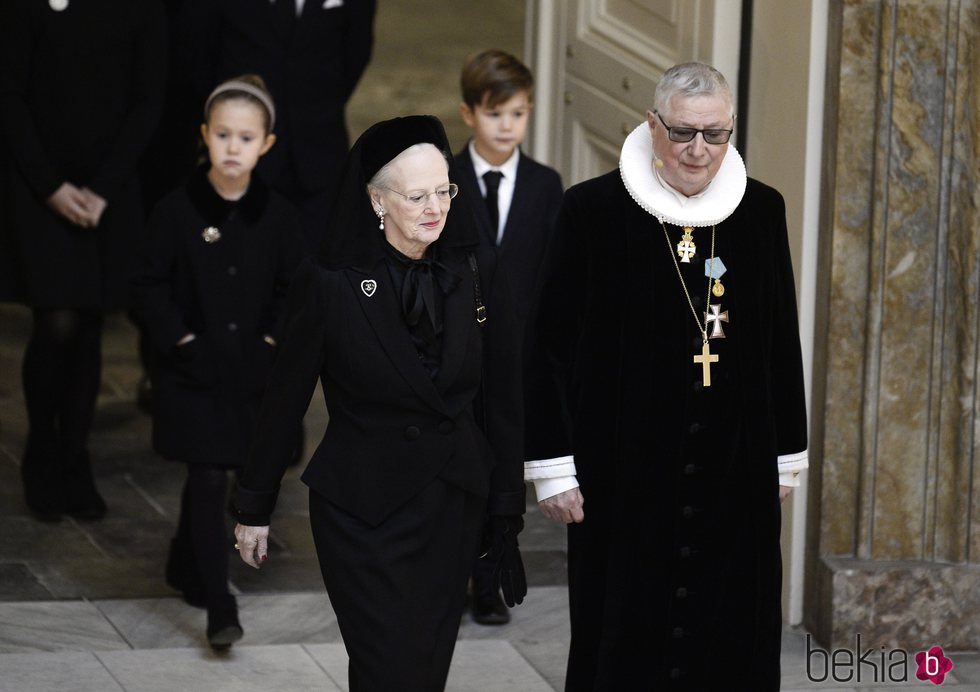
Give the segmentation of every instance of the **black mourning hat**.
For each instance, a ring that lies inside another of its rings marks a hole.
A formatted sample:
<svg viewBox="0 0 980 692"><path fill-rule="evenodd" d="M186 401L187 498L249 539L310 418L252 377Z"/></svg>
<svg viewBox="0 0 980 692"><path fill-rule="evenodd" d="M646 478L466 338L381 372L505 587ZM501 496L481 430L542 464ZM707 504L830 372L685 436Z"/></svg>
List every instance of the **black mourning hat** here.
<svg viewBox="0 0 980 692"><path fill-rule="evenodd" d="M367 130L359 140L362 146L361 157L365 179L369 181L380 169L408 148L418 143L431 143L441 150L448 151L449 144L441 122L433 116L425 115L414 115L396 118L378 123Z"/></svg>
<svg viewBox="0 0 980 692"><path fill-rule="evenodd" d="M320 263L330 268L367 267L384 257L385 240L368 196L367 184L381 168L411 146L421 143L432 143L447 157L450 181L460 183L443 124L432 115L410 115L379 122L369 128L359 137L348 154L339 188L333 204L324 239L318 254ZM461 194L453 199L444 230L434 245L442 248L472 246L479 243L478 226L466 195Z"/></svg>

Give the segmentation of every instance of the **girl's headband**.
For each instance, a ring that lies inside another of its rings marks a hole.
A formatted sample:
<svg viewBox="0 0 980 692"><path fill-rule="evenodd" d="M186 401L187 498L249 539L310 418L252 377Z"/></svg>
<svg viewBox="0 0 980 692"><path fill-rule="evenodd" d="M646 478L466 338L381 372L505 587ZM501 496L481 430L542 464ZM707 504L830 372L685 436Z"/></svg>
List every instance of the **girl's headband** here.
<svg viewBox="0 0 980 692"><path fill-rule="evenodd" d="M224 93L233 91L238 92L243 92L258 99L267 110L269 117L269 131L273 130L275 122L275 109L272 100L266 92L247 82L236 80L231 80L218 85L211 93L205 102L204 111L204 117L207 121L209 111L212 103L217 96Z"/></svg>

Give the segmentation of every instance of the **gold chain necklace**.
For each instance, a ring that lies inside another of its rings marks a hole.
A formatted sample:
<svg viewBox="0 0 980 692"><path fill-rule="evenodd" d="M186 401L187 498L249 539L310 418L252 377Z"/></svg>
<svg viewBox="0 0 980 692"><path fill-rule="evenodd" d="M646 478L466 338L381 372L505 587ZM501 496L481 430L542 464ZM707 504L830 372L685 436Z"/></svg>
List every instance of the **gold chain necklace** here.
<svg viewBox="0 0 980 692"><path fill-rule="evenodd" d="M682 275L677 258L664 222L660 218L660 223L664 233L670 255L673 260L678 277L691 311L703 340L701 355L695 355L693 359L694 363L702 365L703 387L711 387L710 364L719 362L719 355L710 353L706 326L702 326L702 323L695 309L685 282ZM715 238L716 228L713 224L711 240L711 262L713 267L715 249ZM707 281L706 304L710 302L712 276L709 276ZM691 233L686 228L685 233Z"/></svg>

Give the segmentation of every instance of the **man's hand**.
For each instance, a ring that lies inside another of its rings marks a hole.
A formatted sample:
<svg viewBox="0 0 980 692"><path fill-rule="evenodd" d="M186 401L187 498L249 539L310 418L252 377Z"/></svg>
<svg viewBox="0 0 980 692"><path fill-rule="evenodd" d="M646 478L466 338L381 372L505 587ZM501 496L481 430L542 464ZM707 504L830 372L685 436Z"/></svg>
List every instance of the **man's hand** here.
<svg viewBox="0 0 980 692"><path fill-rule="evenodd" d="M539 507L545 516L556 521L564 523L581 523L584 519L584 513L583 509L584 501L580 488L577 487L539 501Z"/></svg>
<svg viewBox="0 0 980 692"><path fill-rule="evenodd" d="M789 486L785 486L779 485L779 500L781 505L785 500L792 492L794 488Z"/></svg>
<svg viewBox="0 0 980 692"><path fill-rule="evenodd" d="M268 544L269 526L249 526L237 524L235 528L236 546L243 561L247 564L257 569L268 559Z"/></svg>

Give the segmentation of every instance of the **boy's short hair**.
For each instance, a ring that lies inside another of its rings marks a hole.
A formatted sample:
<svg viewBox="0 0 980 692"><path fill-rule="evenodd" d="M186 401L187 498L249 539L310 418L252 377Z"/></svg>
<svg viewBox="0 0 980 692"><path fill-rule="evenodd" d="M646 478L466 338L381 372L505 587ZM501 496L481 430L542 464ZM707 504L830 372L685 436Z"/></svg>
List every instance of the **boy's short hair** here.
<svg viewBox="0 0 980 692"><path fill-rule="evenodd" d="M522 62L512 55L501 50L490 49L471 56L465 62L462 70L460 84L464 103L471 108L482 105L493 107L508 100L519 92L526 92L529 101L533 101L533 91L534 81L531 72Z"/></svg>

